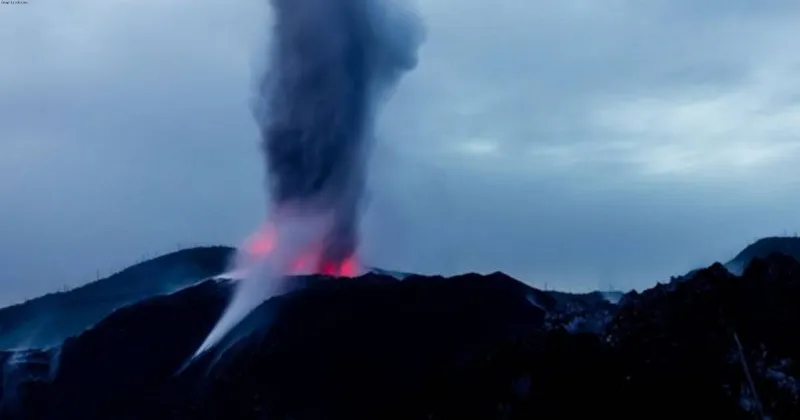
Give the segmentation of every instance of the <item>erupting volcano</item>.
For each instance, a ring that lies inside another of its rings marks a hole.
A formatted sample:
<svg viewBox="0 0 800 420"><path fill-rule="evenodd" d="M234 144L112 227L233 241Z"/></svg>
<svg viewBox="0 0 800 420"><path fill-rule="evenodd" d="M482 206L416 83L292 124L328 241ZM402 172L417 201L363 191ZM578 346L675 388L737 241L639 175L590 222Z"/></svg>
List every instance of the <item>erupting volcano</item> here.
<svg viewBox="0 0 800 420"><path fill-rule="evenodd" d="M218 323L198 352L202 352L215 344L253 309L267 298L283 292L287 275L316 273L334 276L356 276L361 270L358 258L358 225L363 204L367 164L377 105L388 96L401 75L415 67L417 50L422 40L422 25L411 9L401 7L400 0L271 0L275 22L269 66L259 85L253 113L260 129L262 149L266 168L267 221L241 248L227 277L239 280L234 298Z"/></svg>
<svg viewBox="0 0 800 420"><path fill-rule="evenodd" d="M283 272L289 275L318 274L341 277L353 277L359 273L359 263L354 253L341 260L327 260L322 257L323 253L320 246L308 248L305 252L297 256L284 268ZM251 259L260 260L268 258L270 253L275 249L279 240L274 225L267 224L262 228L255 232L245 243L243 250Z"/></svg>

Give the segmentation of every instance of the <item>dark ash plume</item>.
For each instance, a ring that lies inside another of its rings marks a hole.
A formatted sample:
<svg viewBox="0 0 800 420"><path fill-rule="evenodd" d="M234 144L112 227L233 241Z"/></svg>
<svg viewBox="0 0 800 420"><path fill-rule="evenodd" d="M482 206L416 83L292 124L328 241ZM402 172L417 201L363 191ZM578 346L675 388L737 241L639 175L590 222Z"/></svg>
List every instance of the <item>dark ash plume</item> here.
<svg viewBox="0 0 800 420"><path fill-rule="evenodd" d="M423 36L421 23L411 11L400 7L401 0L272 0L275 18L270 65L260 84L254 114L260 128L266 167L270 219L251 244L240 249L230 276L241 280L228 307L195 356L211 348L265 299L288 291L282 277L296 261L303 261L311 251L317 272L330 273L331 266L350 267L358 246L358 225L366 179L367 160L377 104L389 94L401 75L416 66L416 53Z"/></svg>
<svg viewBox="0 0 800 420"><path fill-rule="evenodd" d="M275 22L271 67L262 80L255 115L261 130L262 145L266 162L268 194L273 208L290 206L300 211L326 211L333 215L333 227L326 237L322 260L339 261L353 254L357 245L357 226L366 177L366 163L375 107L382 95L390 90L402 74L416 66L416 51L422 39L422 28L414 14L400 9L397 1L383 0L272 0Z"/></svg>

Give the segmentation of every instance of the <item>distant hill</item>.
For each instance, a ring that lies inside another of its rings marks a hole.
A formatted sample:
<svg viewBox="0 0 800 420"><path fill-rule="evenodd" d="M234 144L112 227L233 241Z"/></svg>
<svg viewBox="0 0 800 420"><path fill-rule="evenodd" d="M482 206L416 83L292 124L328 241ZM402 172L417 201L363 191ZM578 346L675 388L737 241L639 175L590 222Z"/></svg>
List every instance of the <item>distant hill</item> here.
<svg viewBox="0 0 800 420"><path fill-rule="evenodd" d="M749 245L724 266L736 274L741 274L742 270L755 258L765 258L771 254L777 253L792 257L800 262L800 237L769 237L760 239Z"/></svg>
<svg viewBox="0 0 800 420"><path fill-rule="evenodd" d="M234 249L229 247L218 246L187 249L168 254L137 264L110 276L71 290L49 294L15 305L0 309L0 349L25 348L41 348L59 344L65 339L75 335L97 323L114 310L149 297L171 293L182 288L223 272Z"/></svg>

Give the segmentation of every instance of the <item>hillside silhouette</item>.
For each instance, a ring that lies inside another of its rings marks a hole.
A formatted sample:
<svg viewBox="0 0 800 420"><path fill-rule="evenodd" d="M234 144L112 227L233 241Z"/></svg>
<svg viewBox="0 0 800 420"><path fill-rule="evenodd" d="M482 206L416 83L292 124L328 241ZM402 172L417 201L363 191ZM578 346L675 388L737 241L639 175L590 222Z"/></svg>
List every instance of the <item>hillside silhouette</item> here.
<svg viewBox="0 0 800 420"><path fill-rule="evenodd" d="M218 246L186 249L171 253L134 265L110 276L70 290L52 293L15 305L0 309L0 349L27 348L41 348L59 344L69 337L73 336L98 322L114 310L152 296L170 293L209 277L222 274L234 248Z"/></svg>
<svg viewBox="0 0 800 420"><path fill-rule="evenodd" d="M779 236L775 237L768 237L757 240L738 253L733 259L726 264L727 267L735 272L740 273L754 258L764 258L774 253L779 253L800 260L800 237L794 236Z"/></svg>
<svg viewBox="0 0 800 420"><path fill-rule="evenodd" d="M371 272L357 278L302 276L289 278L295 289L261 304L213 350L186 364L221 315L233 291L234 281L206 279L222 271L232 249L221 247L185 250L134 266L116 275L68 292L54 294L0 311L17 328L9 330L17 338L26 327L26 316L42 321L52 309L64 320L51 326L46 348L0 351L0 419L206 419L235 418L352 419L356 418L405 419L511 419L583 417L587 414L620 418L672 418L708 411L728 419L762 418L792 419L800 417L800 308L800 261L777 252L752 258L739 276L717 263L699 270L688 278L608 300L603 293L574 294L539 290L501 273L447 277ZM1 330L0 340L9 340Z"/></svg>
<svg viewBox="0 0 800 420"><path fill-rule="evenodd" d="M742 276L735 276L717 262L684 282L658 285L641 293L629 292L615 305L603 300L575 299L561 293L558 298L499 273L484 275L470 274L448 278L411 275L404 280L371 273L358 278L298 277L298 290L266 301L238 326L216 352L203 355L192 364L185 364L221 314L233 288L231 281L203 281L170 294L154 296L115 311L95 325L53 349L0 352L0 418L158 419L163 418L426 419L499 418L510 419L579 417L581 413L619 418L672 417L707 411L729 419L761 417L788 420L799 416L800 336L793 334L800 326L800 262L781 254L753 259ZM582 322L594 328L575 328Z"/></svg>

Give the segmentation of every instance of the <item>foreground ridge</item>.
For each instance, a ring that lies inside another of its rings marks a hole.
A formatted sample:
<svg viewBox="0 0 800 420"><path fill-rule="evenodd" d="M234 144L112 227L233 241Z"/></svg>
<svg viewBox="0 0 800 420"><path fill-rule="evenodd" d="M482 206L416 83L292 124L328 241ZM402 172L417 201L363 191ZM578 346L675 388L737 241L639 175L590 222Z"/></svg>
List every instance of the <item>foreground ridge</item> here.
<svg viewBox="0 0 800 420"><path fill-rule="evenodd" d="M563 417L580 413L631 418L684 415L707 409L726 418L796 418L800 413L800 372L796 363L800 354L800 338L796 333L800 316L800 262L782 254L753 259L740 277L718 264L699 270L683 280L624 295L616 305L600 293L577 295L539 291L503 274L468 274L454 277L394 276L371 273L353 279L333 279L321 276L297 277L297 290L265 302L233 332L216 353L208 353L189 366L184 365L224 309L232 289L229 281L203 281L170 294L155 296L115 311L91 328L48 350L0 351L0 418L80 418L84 419L137 418L393 418L422 419Z"/></svg>

